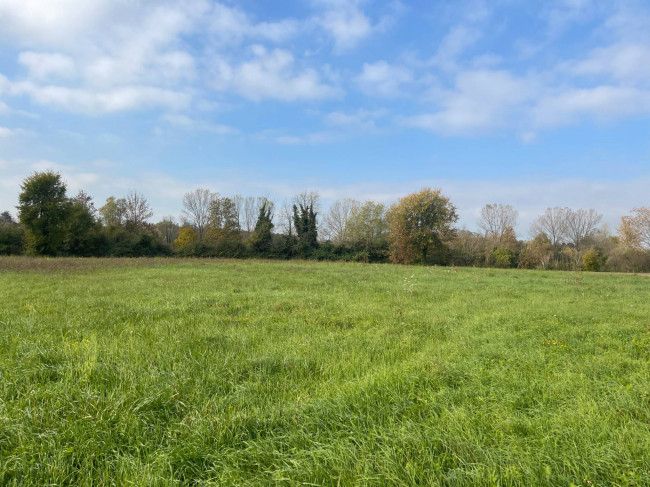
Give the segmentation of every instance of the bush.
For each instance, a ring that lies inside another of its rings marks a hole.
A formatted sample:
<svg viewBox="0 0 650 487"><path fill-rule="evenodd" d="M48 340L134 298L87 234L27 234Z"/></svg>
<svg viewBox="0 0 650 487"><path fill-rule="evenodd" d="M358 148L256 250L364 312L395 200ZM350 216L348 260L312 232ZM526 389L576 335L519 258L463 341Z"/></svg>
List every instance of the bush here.
<svg viewBox="0 0 650 487"><path fill-rule="evenodd" d="M251 256L245 244L241 242L222 239L215 242L208 243L204 242L196 242L190 243L181 248L176 251L176 255L183 257L195 257L218 258L245 258Z"/></svg>
<svg viewBox="0 0 650 487"><path fill-rule="evenodd" d="M24 240L25 234L24 230L20 225L13 223L0 224L0 255L22 254L24 247Z"/></svg>
<svg viewBox="0 0 650 487"><path fill-rule="evenodd" d="M582 270L592 272L597 272L600 270L601 262L601 258L599 254L595 250L591 249L582 255Z"/></svg>
<svg viewBox="0 0 650 487"><path fill-rule="evenodd" d="M517 263L517 258L515 253L509 249L504 248L500 248L494 250L492 254L492 263L495 267L502 268L512 268L516 267Z"/></svg>

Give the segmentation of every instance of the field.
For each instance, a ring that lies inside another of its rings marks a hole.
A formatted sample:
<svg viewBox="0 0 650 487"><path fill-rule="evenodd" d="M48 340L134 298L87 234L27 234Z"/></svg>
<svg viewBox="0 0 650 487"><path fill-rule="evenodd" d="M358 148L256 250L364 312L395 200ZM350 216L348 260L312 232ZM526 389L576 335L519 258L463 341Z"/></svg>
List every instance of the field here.
<svg viewBox="0 0 650 487"><path fill-rule="evenodd" d="M583 486L650 485L650 276L301 262L166 260L109 260L2 258L0 266L0 485L306 485Z"/></svg>

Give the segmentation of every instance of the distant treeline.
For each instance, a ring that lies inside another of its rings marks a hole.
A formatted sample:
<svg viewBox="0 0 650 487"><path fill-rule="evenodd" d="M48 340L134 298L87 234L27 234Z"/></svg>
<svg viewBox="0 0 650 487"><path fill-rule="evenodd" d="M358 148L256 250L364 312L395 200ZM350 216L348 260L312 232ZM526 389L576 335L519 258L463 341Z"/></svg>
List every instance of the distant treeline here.
<svg viewBox="0 0 650 487"><path fill-rule="evenodd" d="M132 190L123 198L109 197L101 208L96 207L91 197L83 191L71 198L60 174L48 171L34 173L22 182L16 222L7 211L0 215L0 254L101 257L108 256L123 257L162 256L339 260L512 268L640 272L650 271L650 207L637 208L622 218L616 237L600 224L603 216L592 209L549 208L532 224L530 241L520 240L514 232L519 212L508 204L489 204L483 207L479 221L480 233L457 228L458 217L455 206L438 190L425 189L406 196L390 206L371 201L362 202L350 199L335 202L322 215L318 193L303 192L277 206L266 197L224 197L207 189L198 189L185 195L182 202L182 218L179 223L171 216L152 224L153 213L143 194Z"/></svg>

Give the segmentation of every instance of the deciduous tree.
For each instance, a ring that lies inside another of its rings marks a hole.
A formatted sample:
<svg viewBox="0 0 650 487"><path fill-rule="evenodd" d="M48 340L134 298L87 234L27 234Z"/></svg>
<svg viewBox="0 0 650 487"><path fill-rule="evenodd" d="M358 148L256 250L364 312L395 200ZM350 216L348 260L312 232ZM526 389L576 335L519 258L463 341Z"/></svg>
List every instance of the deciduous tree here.
<svg viewBox="0 0 650 487"><path fill-rule="evenodd" d="M486 205L482 208L480 218L478 222L479 227L484 230L487 237L493 240L499 247L506 232L513 230L516 225L518 216L518 212L513 206L495 203Z"/></svg>
<svg viewBox="0 0 650 487"><path fill-rule="evenodd" d="M65 232L65 221L69 213L70 203L66 196L66 185L62 180L60 174L50 171L34 173L23 181L19 198L19 219L29 232L29 239L30 250L38 254L55 255L60 251Z"/></svg>
<svg viewBox="0 0 650 487"><path fill-rule="evenodd" d="M576 210L569 210L567 214L567 236L576 249L579 249L582 241L594 231L602 219L602 214L597 213L594 209L586 210L582 209Z"/></svg>
<svg viewBox="0 0 650 487"><path fill-rule="evenodd" d="M388 217L391 245L391 260L396 263L428 262L433 251L440 251L448 240L454 236L453 224L458 220L455 206L443 195L439 189L433 190L428 187L419 192L411 194L401 199L388 210Z"/></svg>
<svg viewBox="0 0 650 487"><path fill-rule="evenodd" d="M153 213L145 197L140 193L136 191L129 191L125 200L125 209L124 216L125 226L129 229L137 231L142 231L147 227L148 221L153 215Z"/></svg>
<svg viewBox="0 0 650 487"><path fill-rule="evenodd" d="M650 207L640 207L632 210L632 215L622 217L618 231L621 241L626 245L633 248L650 248Z"/></svg>
<svg viewBox="0 0 650 487"><path fill-rule="evenodd" d="M196 229L199 239L203 239L206 227L208 223L210 214L210 204L219 196L208 189L199 188L191 192L187 193L183 196L183 208L182 213L185 219Z"/></svg>
<svg viewBox="0 0 650 487"><path fill-rule="evenodd" d="M571 210L567 208L556 207L552 208L547 208L545 212L534 221L531 227L531 232L534 237L540 234L546 235L552 247L555 248L564 242L567 236L568 230L568 216Z"/></svg>
<svg viewBox="0 0 650 487"><path fill-rule="evenodd" d="M125 223L126 205L126 200L123 198L116 199L113 195L107 198L106 203L98 210L104 223L108 227L117 227L121 226Z"/></svg>

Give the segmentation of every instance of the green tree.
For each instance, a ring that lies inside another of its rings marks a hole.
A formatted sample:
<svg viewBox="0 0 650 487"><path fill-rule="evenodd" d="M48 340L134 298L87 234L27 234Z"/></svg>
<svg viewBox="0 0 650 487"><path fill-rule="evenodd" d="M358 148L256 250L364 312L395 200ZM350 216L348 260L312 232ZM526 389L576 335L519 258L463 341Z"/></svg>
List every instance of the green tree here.
<svg viewBox="0 0 650 487"><path fill-rule="evenodd" d="M100 208L99 212L105 225L109 227L118 227L123 225L124 223L126 211L126 200L123 198L117 199L113 196L110 196L106 201L105 205Z"/></svg>
<svg viewBox="0 0 650 487"><path fill-rule="evenodd" d="M47 255L55 255L60 251L65 234L65 223L70 207L70 203L66 196L66 185L62 180L60 174L50 171L34 173L23 181L19 198L19 219L28 231L28 243L30 252Z"/></svg>
<svg viewBox="0 0 650 487"><path fill-rule="evenodd" d="M252 249L261 254L267 253L271 249L272 235L272 230L274 226L272 222L272 206L269 201L264 201L260 207L257 221L253 233L252 233L249 241Z"/></svg>
<svg viewBox="0 0 650 487"><path fill-rule="evenodd" d="M24 230L22 226L15 222L9 212L3 212L0 216L0 255L18 254L22 253L24 240Z"/></svg>
<svg viewBox="0 0 650 487"><path fill-rule="evenodd" d="M317 237L317 214L314 210L314 205L300 203L297 205L293 204L293 215L294 225L298 239L298 246L300 251L306 252L317 247L318 246Z"/></svg>
<svg viewBox="0 0 650 487"><path fill-rule="evenodd" d="M391 260L396 263L404 263L429 262L433 254L441 255L447 241L454 237L454 230L452 226L458 219L455 206L438 190L426 188L419 192L411 194L401 199L388 210L388 219L390 232Z"/></svg>
<svg viewBox="0 0 650 487"><path fill-rule="evenodd" d="M345 225L345 234L349 242L355 247L364 251L366 261L374 257L372 256L381 251L385 259L388 233L388 225L386 217L386 209L385 205L371 201L367 201L362 205L355 206L351 208L350 213Z"/></svg>
<svg viewBox="0 0 650 487"><path fill-rule="evenodd" d="M76 198L70 201L69 209L65 224L65 233L62 244L62 251L67 255L87 256L96 255L98 249L96 248L99 226L93 211L92 201L88 204L89 200L83 201Z"/></svg>

